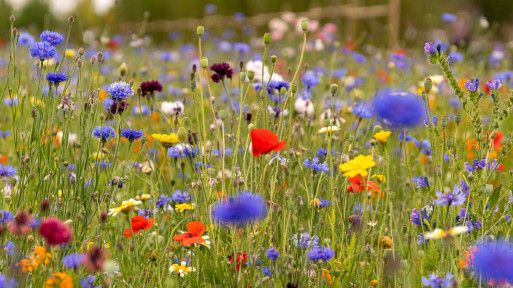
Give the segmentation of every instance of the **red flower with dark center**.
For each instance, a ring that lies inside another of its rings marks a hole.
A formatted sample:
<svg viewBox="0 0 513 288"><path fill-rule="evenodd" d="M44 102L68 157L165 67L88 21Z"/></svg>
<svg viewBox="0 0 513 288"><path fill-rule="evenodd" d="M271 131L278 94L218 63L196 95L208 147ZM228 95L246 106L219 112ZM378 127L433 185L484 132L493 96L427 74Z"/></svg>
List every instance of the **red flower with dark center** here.
<svg viewBox="0 0 513 288"><path fill-rule="evenodd" d="M238 253L237 259L236 262L236 271L239 271L241 266L247 259L247 253ZM233 258L231 254L228 258L231 264L233 264Z"/></svg>
<svg viewBox="0 0 513 288"><path fill-rule="evenodd" d="M271 131L264 129L253 129L251 132L252 148L253 156L258 157L262 154L267 154L272 151L276 151L276 152L280 151L284 149L286 144L286 140L280 141L278 136Z"/></svg>
<svg viewBox="0 0 513 288"><path fill-rule="evenodd" d="M146 230L152 228L154 224L155 220L155 218L154 218L150 220L147 219L143 216L136 216L131 219L131 228L133 229L128 228L124 230L123 235L128 238L133 237L132 230L134 234L140 231L141 230Z"/></svg>
<svg viewBox="0 0 513 288"><path fill-rule="evenodd" d="M72 237L72 232L69 226L58 219L53 217L44 219L40 226L39 230L39 234L45 239L47 244L51 246L54 246L69 242Z"/></svg>
<svg viewBox="0 0 513 288"><path fill-rule="evenodd" d="M189 222L186 226L188 232L182 233L172 238L174 240L178 242L181 242L183 246L188 246L194 244L198 244L205 243L205 241L201 236L204 234L205 230L205 225L201 222L198 221Z"/></svg>

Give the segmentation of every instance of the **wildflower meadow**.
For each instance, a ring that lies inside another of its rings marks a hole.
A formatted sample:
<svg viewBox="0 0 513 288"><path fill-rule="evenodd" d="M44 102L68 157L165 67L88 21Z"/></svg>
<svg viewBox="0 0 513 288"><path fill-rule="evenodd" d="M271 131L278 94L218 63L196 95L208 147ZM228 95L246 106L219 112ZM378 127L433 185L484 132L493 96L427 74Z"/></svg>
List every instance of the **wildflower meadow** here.
<svg viewBox="0 0 513 288"><path fill-rule="evenodd" d="M60 19L69 29L46 28L37 32L17 27L16 16L0 20L2 29L11 31L0 53L0 185L2 196L0 211L0 287L433 287L513 287L513 182L512 141L513 73L511 69L511 47L502 42L495 46L487 42L486 31L475 31L476 39L466 48L441 37L422 39L425 44L391 48L340 39L336 24L310 20L288 13L277 19L267 32L229 37L207 25L162 44L153 42L143 28L134 35L118 35L112 30L88 42L77 18ZM438 22L451 24L458 16L445 13Z"/></svg>

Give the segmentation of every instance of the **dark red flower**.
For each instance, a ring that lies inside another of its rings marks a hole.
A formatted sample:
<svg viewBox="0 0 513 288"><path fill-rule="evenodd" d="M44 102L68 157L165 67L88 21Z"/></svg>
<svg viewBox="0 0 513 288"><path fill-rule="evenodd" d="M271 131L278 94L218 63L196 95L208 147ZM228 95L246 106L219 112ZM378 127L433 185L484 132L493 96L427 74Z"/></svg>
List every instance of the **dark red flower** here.
<svg viewBox="0 0 513 288"><path fill-rule="evenodd" d="M22 236L27 234L31 232L32 230L31 226L30 226L32 219L31 215L28 212L24 211L19 211L16 215L14 221L9 222L8 227L8 231L12 234L19 236Z"/></svg>
<svg viewBox="0 0 513 288"><path fill-rule="evenodd" d="M128 107L129 105L130 104L124 101L117 102L119 101L114 101L109 108L111 114L122 114Z"/></svg>
<svg viewBox="0 0 513 288"><path fill-rule="evenodd" d="M45 239L47 244L53 246L59 245L70 241L72 237L72 232L70 226L62 222L58 219L53 217L49 217L42 221L39 230L39 234Z"/></svg>
<svg viewBox="0 0 513 288"><path fill-rule="evenodd" d="M238 253L237 259L236 262L236 271L239 271L241 266L247 259L247 253ZM231 254L228 258L231 264L233 264L233 258Z"/></svg>
<svg viewBox="0 0 513 288"><path fill-rule="evenodd" d="M157 92L161 92L162 90L162 85L157 81L152 80L152 81L143 82L140 87L142 94L143 97L148 96L155 96L153 95Z"/></svg>
<svg viewBox="0 0 513 288"><path fill-rule="evenodd" d="M262 154L267 154L273 151L280 151L284 149L286 144L286 140L280 141L278 136L271 131L266 129L253 129L251 132L252 148L253 156L258 157Z"/></svg>
<svg viewBox="0 0 513 288"><path fill-rule="evenodd" d="M233 70L228 63L222 62L224 63L216 63L211 66L210 69L211 70L215 72L215 74L211 75L211 78L213 82L218 83L226 78L231 79L233 75Z"/></svg>
<svg viewBox="0 0 513 288"><path fill-rule="evenodd" d="M140 230L146 230L152 228L154 224L155 220L155 218L154 218L150 220L147 219L143 216L136 216L131 219L131 228L133 229L127 228L123 233L123 235L128 238L132 237L132 230L134 234L138 232Z"/></svg>

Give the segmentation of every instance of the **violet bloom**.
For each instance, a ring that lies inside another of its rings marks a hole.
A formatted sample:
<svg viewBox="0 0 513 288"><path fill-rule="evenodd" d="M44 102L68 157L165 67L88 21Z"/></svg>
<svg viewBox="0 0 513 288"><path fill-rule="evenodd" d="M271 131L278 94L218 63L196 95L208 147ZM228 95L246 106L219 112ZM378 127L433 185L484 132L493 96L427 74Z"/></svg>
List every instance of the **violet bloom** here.
<svg viewBox="0 0 513 288"><path fill-rule="evenodd" d="M435 54L436 52L435 46L431 42L427 42L424 47L424 51L429 54Z"/></svg>
<svg viewBox="0 0 513 288"><path fill-rule="evenodd" d="M487 81L487 86L492 90L498 90L502 85L501 80L497 79L493 80L493 81L491 80Z"/></svg>
<svg viewBox="0 0 513 288"><path fill-rule="evenodd" d="M423 277L422 278L422 285L426 287L437 288L444 288L453 287L452 278L453 280L453 276L449 271L444 278L439 277L435 274L430 274L429 278Z"/></svg>
<svg viewBox="0 0 513 288"><path fill-rule="evenodd" d="M478 89L479 85L479 79L473 79L471 80L467 80L465 84L464 85L470 92L474 92Z"/></svg>
<svg viewBox="0 0 513 288"><path fill-rule="evenodd" d="M444 194L437 190L436 194L438 198L435 202L438 206L456 206L463 205L466 199L465 195L463 194L462 190L458 185L454 185L454 188L452 192L445 194Z"/></svg>

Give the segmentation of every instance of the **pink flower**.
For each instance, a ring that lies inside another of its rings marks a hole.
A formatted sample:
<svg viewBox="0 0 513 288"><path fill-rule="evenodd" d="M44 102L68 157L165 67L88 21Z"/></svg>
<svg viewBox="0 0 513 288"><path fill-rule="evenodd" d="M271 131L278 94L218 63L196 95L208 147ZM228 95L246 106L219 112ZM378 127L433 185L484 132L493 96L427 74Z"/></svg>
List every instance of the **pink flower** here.
<svg viewBox="0 0 513 288"><path fill-rule="evenodd" d="M41 224L39 229L39 233L46 241L48 245L54 246L69 242L72 237L72 232L69 226L58 219L59 218L50 217L43 220Z"/></svg>

